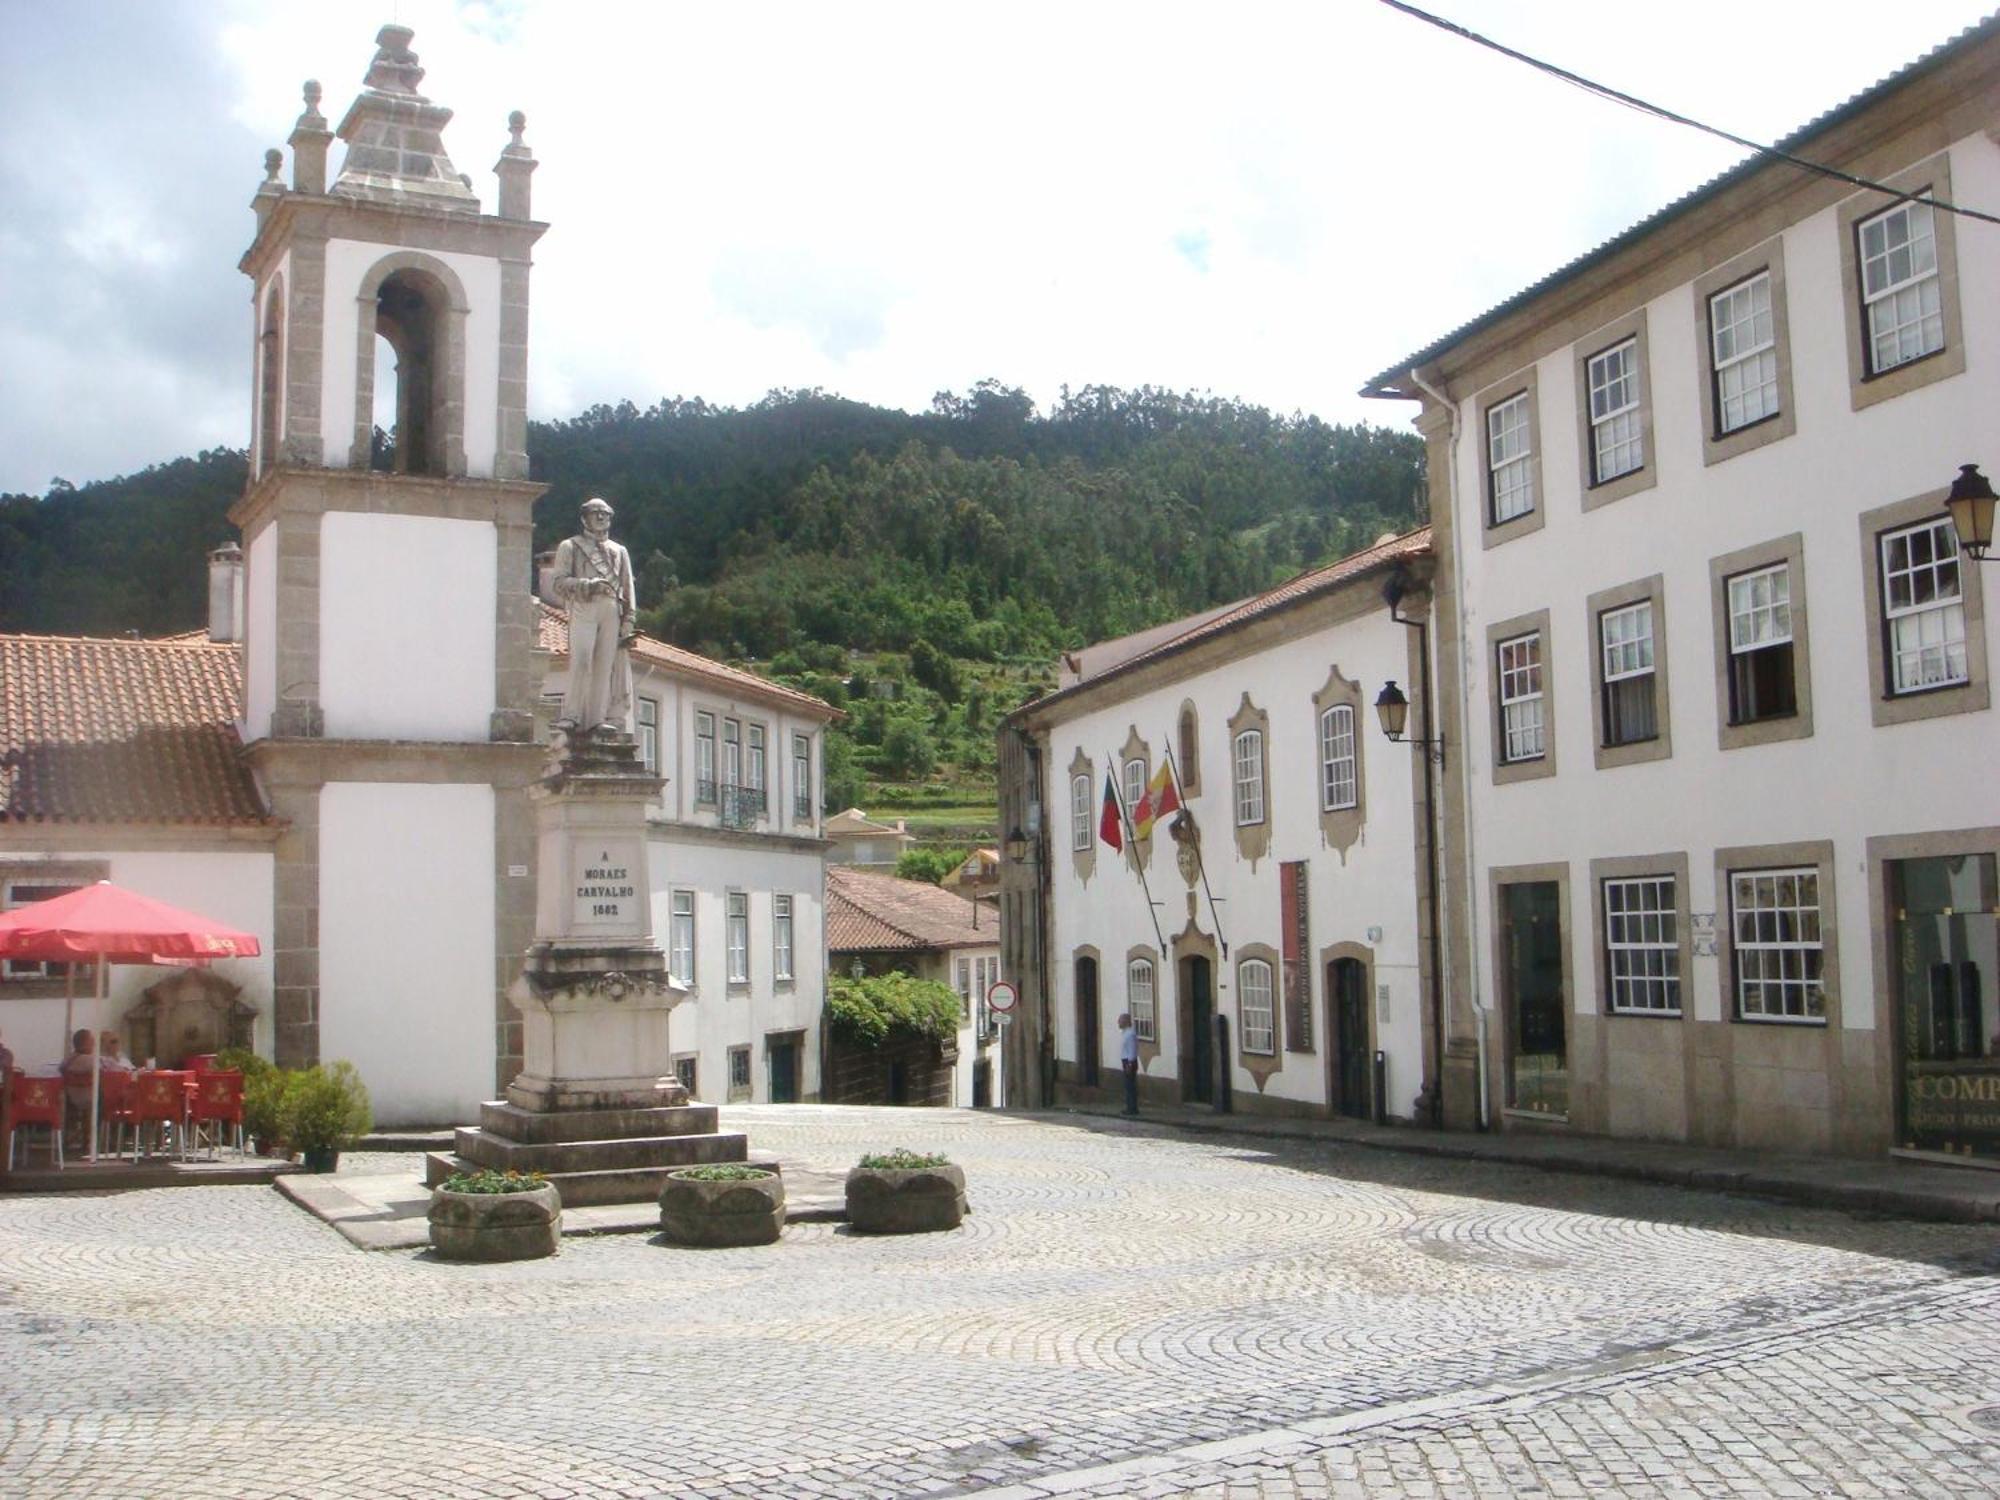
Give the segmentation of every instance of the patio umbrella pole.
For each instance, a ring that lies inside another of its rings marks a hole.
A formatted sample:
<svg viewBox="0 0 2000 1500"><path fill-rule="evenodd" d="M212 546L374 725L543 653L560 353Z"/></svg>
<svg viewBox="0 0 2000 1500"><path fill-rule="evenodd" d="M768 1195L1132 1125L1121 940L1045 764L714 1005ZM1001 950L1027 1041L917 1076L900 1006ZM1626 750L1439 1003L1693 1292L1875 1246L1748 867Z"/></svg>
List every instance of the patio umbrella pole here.
<svg viewBox="0 0 2000 1500"><path fill-rule="evenodd" d="M89 1145L89 1159L94 1165L98 1158L99 1115L101 1107L102 1045L102 1025L106 992L106 958L100 954L96 967L96 1001L94 1016L97 1034L93 1039L92 1053L93 1061Z"/></svg>
<svg viewBox="0 0 2000 1500"><path fill-rule="evenodd" d="M74 1031L74 991L75 963L64 963L65 983L65 1016L62 1037L63 1045L67 1046L73 1037Z"/></svg>

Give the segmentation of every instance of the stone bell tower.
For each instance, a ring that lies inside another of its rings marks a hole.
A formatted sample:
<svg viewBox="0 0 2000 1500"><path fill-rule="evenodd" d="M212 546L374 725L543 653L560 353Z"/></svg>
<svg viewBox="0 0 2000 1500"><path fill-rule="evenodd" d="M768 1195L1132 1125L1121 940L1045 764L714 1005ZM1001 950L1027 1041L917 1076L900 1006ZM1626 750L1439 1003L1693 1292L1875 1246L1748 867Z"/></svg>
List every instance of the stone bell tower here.
<svg viewBox="0 0 2000 1500"><path fill-rule="evenodd" d="M531 156L518 112L497 163L498 213L488 214L447 153L442 134L452 111L424 96L410 28L383 26L361 92L330 131L313 81L291 136L291 182L275 149L253 200L256 236L239 264L251 280L254 343L250 480L231 517L243 531L245 562L243 737L251 763L288 830L279 844L275 882L275 1053L282 1064L346 1057L358 1065L386 1124L462 1118L519 1069L520 1027L503 994L534 931L534 827L523 788L534 779L530 506L542 488L526 482L526 363L531 251L546 227L530 218ZM394 384L391 442L376 441L378 389ZM334 137L346 146L338 173L328 180Z"/></svg>

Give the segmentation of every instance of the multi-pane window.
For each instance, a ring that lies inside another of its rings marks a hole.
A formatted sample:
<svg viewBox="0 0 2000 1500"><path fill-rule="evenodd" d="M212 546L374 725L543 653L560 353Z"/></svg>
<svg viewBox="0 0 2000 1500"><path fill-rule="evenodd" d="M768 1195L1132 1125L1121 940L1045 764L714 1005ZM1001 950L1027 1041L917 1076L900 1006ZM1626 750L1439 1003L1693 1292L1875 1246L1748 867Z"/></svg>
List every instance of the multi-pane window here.
<svg viewBox="0 0 2000 1500"><path fill-rule="evenodd" d="M1777 414L1779 407L1778 364L1769 272L1764 271L1708 299L1717 435L1727 434Z"/></svg>
<svg viewBox="0 0 2000 1500"><path fill-rule="evenodd" d="M636 714L640 756L642 763L649 774L657 775L659 767L658 752L658 703L650 698L639 697L636 703Z"/></svg>
<svg viewBox="0 0 2000 1500"><path fill-rule="evenodd" d="M1823 1021L1825 1017L1822 934L1817 869L1801 868L1730 873L1738 1010L1740 1017L1754 1019Z"/></svg>
<svg viewBox="0 0 2000 1500"><path fill-rule="evenodd" d="M1968 681L1966 634L1956 533L1949 519L1941 518L1884 534L1880 543L1890 692L1901 694Z"/></svg>
<svg viewBox="0 0 2000 1500"><path fill-rule="evenodd" d="M1539 631L1499 642L1497 648L1503 762L1512 763L1543 758L1545 751L1544 699L1541 642Z"/></svg>
<svg viewBox="0 0 2000 1500"><path fill-rule="evenodd" d="M1133 758L1125 761L1123 765L1123 794L1126 816L1136 818L1139 802L1146 792L1148 776L1145 760Z"/></svg>
<svg viewBox="0 0 2000 1500"><path fill-rule="evenodd" d="M687 890L676 890L672 892L669 931L669 970L672 977L683 985L693 985L695 970L695 894Z"/></svg>
<svg viewBox="0 0 2000 1500"><path fill-rule="evenodd" d="M0 909L11 909L55 898L81 888L77 883L39 883L10 881L4 887L4 902L0 902ZM0 964L0 979L28 979L61 977L69 972L70 964L54 962L8 960Z"/></svg>
<svg viewBox="0 0 2000 1500"><path fill-rule="evenodd" d="M1263 959L1246 959L1238 968L1242 1050L1252 1053L1269 1054L1275 1052L1275 1024L1273 966Z"/></svg>
<svg viewBox="0 0 2000 1500"><path fill-rule="evenodd" d="M1681 1003L1675 879L1671 876L1605 880L1603 886L1605 936L1610 1006L1613 1011L1649 1014L1679 1014Z"/></svg>
<svg viewBox="0 0 2000 1500"><path fill-rule="evenodd" d="M1235 821L1237 826L1261 825L1265 816L1264 801L1263 738L1260 730L1248 729L1235 736L1233 751Z"/></svg>
<svg viewBox="0 0 2000 1500"><path fill-rule="evenodd" d="M751 1049L747 1046L736 1046L729 1049L728 1056L730 1097L734 1099L748 1097L752 1090L751 1071Z"/></svg>
<svg viewBox="0 0 2000 1500"><path fill-rule="evenodd" d="M745 786L757 795L753 799L761 810L766 782L766 731L762 725L752 724L747 727L747 757Z"/></svg>
<svg viewBox="0 0 2000 1500"><path fill-rule="evenodd" d="M711 803L717 801L716 778L716 728L714 714L704 711L696 711L697 785L696 802Z"/></svg>
<svg viewBox="0 0 2000 1500"><path fill-rule="evenodd" d="M1326 709L1319 717L1319 744L1321 775L1322 811L1356 807L1358 799L1358 782L1355 744L1354 711L1350 705L1336 705Z"/></svg>
<svg viewBox="0 0 2000 1500"><path fill-rule="evenodd" d="M1587 365L1591 438L1592 483L1602 483L1642 468L1645 461L1640 401L1637 339L1629 339L1590 358Z"/></svg>
<svg viewBox="0 0 2000 1500"><path fill-rule="evenodd" d="M1127 1008L1136 1036L1143 1041L1156 1041L1155 969L1151 959L1133 959L1128 964L1128 976Z"/></svg>
<svg viewBox="0 0 2000 1500"><path fill-rule="evenodd" d="M1604 612L1600 617L1604 742L1608 747L1655 739L1658 734L1653 609L1650 601L1643 602Z"/></svg>
<svg viewBox="0 0 2000 1500"><path fill-rule="evenodd" d="M1928 202L1907 201L1857 225L1863 301L1867 320L1869 373L1878 374L1940 350L1944 345L1943 315L1932 207Z"/></svg>
<svg viewBox="0 0 2000 1500"><path fill-rule="evenodd" d="M1789 564L1781 563L1728 578L1730 723L1741 724L1793 716L1797 710Z"/></svg>
<svg viewBox="0 0 2000 1500"><path fill-rule="evenodd" d="M723 757L722 768L724 785L731 788L742 787L742 727L739 721L734 719L723 719Z"/></svg>
<svg viewBox="0 0 2000 1500"><path fill-rule="evenodd" d="M1179 780L1183 791L1192 786L1198 786L1200 781L1198 734L1198 723L1194 709L1189 706L1182 709L1178 722L1178 764Z"/></svg>
<svg viewBox="0 0 2000 1500"><path fill-rule="evenodd" d="M1092 833L1090 814L1091 780L1087 774L1078 774L1071 778L1071 846L1073 851L1084 852L1090 850Z"/></svg>
<svg viewBox="0 0 2000 1500"><path fill-rule="evenodd" d="M698 1058L694 1055L686 1055L675 1059L673 1065L677 1079L687 1091L690 1100L698 1099Z"/></svg>
<svg viewBox="0 0 2000 1500"><path fill-rule="evenodd" d="M811 760L811 742L807 734L795 733L792 738L792 783L794 816L798 819L811 819L813 808Z"/></svg>
<svg viewBox="0 0 2000 1500"><path fill-rule="evenodd" d="M1532 437L1529 396L1525 391L1487 409L1488 465L1492 524L1498 525L1531 512L1535 505Z"/></svg>
<svg viewBox="0 0 2000 1500"><path fill-rule="evenodd" d="M773 900L773 947L774 951L773 978L784 982L793 978L793 898L789 895L774 895Z"/></svg>
<svg viewBox="0 0 2000 1500"><path fill-rule="evenodd" d="M747 893L730 891L726 896L726 934L727 978L730 983L746 983L749 979L749 922Z"/></svg>

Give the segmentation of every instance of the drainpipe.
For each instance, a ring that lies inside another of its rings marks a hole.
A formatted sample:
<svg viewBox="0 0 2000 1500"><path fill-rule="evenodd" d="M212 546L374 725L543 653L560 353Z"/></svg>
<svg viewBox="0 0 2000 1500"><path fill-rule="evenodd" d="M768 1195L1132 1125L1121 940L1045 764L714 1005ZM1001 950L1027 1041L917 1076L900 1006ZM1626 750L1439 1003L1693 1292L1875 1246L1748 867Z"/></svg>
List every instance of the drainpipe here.
<svg viewBox="0 0 2000 1500"><path fill-rule="evenodd" d="M1447 482L1451 521L1451 578L1460 602L1460 641L1464 641L1465 619L1462 564L1457 520L1459 443L1461 437L1458 405L1427 380L1420 368L1411 368L1411 379L1418 389L1445 409L1449 417ZM1477 1115L1480 1130L1490 1129L1488 1063L1490 1008L1482 1000L1476 978L1478 963L1477 896L1469 891L1466 918L1468 929L1468 959L1473 977L1471 1000L1478 1022L1475 1034L1477 1065ZM1463 829L1468 874L1477 870L1476 839L1471 812L1469 742L1462 745L1454 771L1460 779L1461 805L1468 810ZM1460 669L1460 725L1471 725L1470 674ZM1442 921L1442 908L1434 908L1434 930ZM1427 714L1432 706L1427 692L1425 705ZM1438 981L1441 990L1444 977L1440 971Z"/></svg>

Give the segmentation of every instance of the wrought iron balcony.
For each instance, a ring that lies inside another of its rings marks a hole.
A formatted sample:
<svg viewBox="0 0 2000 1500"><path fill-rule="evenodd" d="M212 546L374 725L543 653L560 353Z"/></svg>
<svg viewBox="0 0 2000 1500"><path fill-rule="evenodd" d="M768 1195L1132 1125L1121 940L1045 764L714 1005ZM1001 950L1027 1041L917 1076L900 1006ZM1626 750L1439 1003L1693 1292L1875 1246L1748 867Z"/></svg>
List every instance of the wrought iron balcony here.
<svg viewBox="0 0 2000 1500"><path fill-rule="evenodd" d="M761 787L743 787L726 784L720 787L719 811L721 825L726 828L739 829L750 828L765 815L766 807L766 790Z"/></svg>

